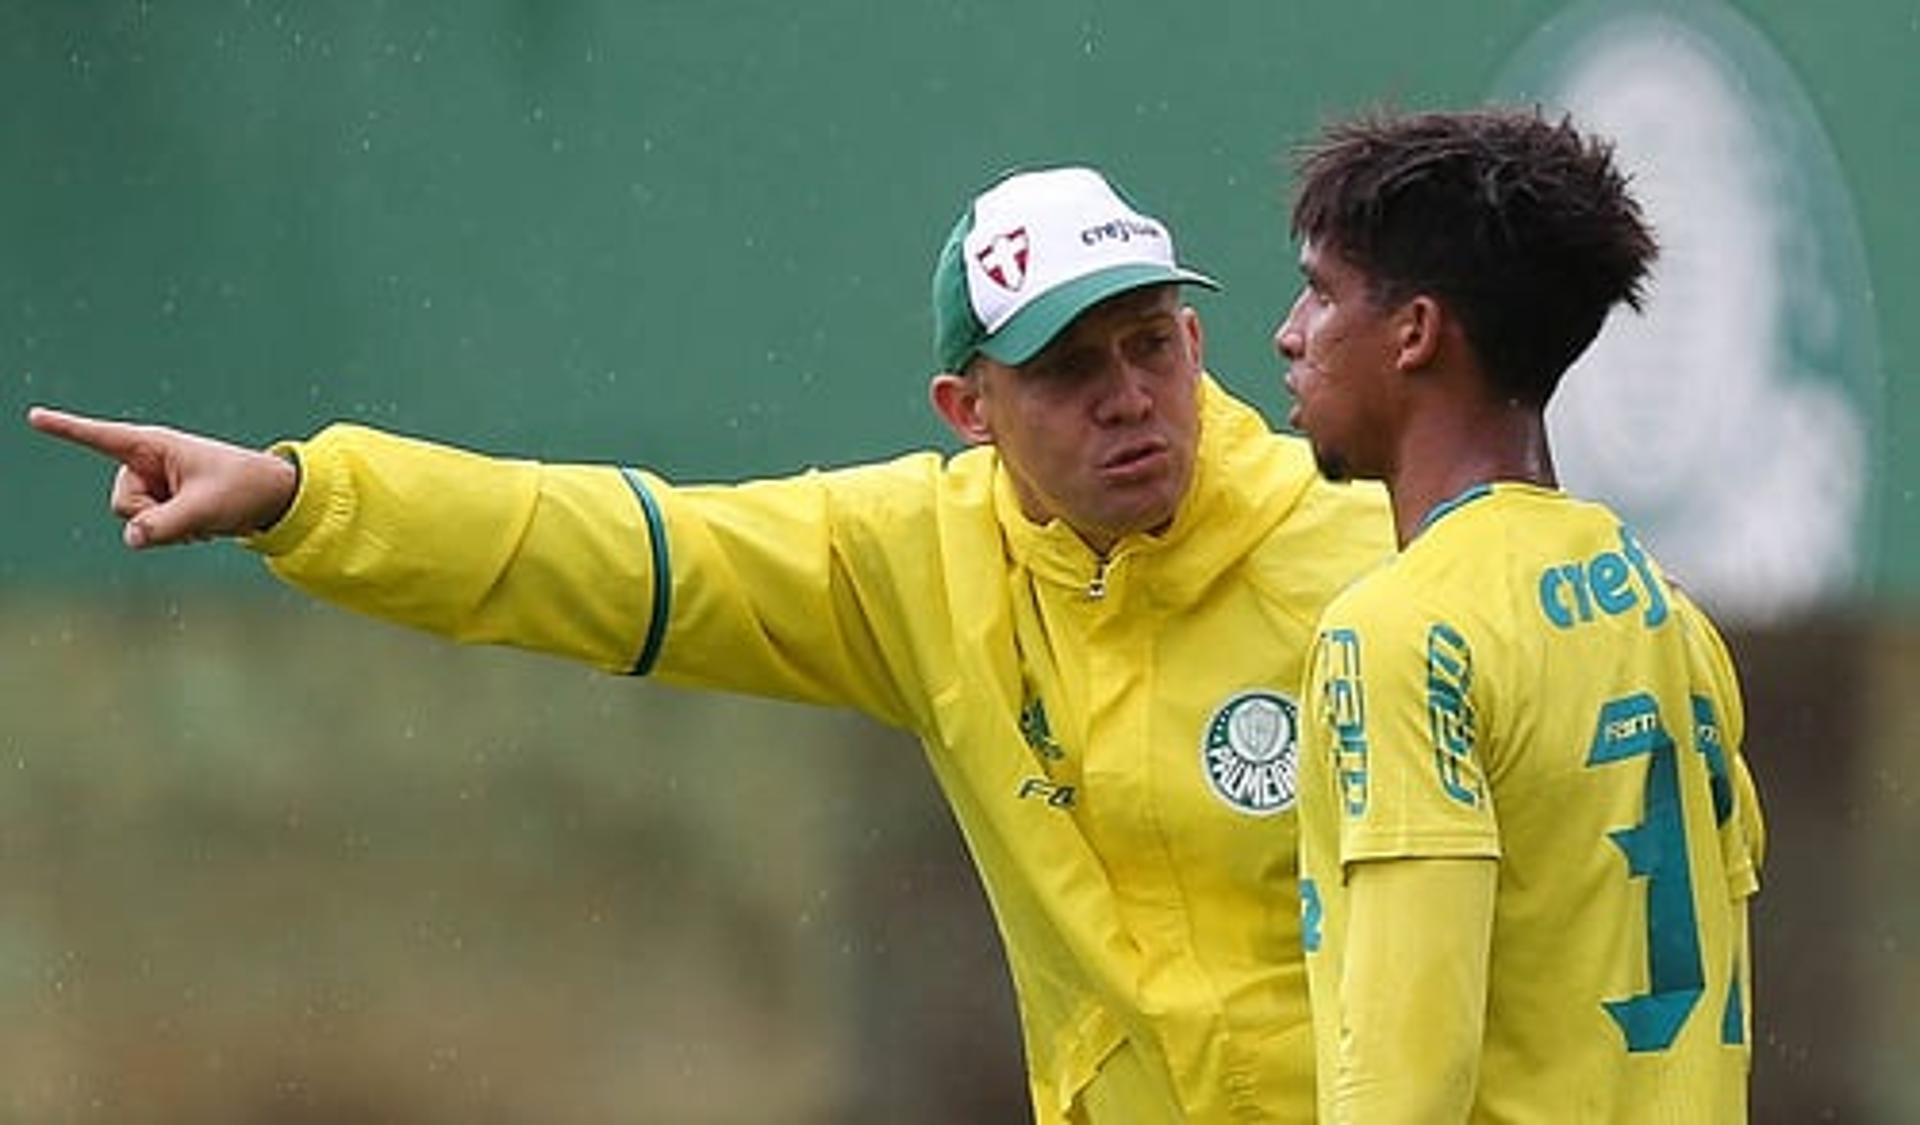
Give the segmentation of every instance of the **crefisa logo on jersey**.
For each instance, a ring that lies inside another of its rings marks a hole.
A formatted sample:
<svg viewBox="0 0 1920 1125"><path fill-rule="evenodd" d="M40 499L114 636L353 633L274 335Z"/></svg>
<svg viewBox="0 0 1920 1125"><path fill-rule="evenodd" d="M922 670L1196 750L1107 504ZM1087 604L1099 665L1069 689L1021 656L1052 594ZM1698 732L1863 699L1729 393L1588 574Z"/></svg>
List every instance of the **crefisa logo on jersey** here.
<svg viewBox="0 0 1920 1125"><path fill-rule="evenodd" d="M1266 816L1292 808L1296 797L1297 707L1292 699L1266 689L1236 693L1216 709L1206 728L1202 743L1202 766L1213 792L1234 808L1252 815Z"/></svg>

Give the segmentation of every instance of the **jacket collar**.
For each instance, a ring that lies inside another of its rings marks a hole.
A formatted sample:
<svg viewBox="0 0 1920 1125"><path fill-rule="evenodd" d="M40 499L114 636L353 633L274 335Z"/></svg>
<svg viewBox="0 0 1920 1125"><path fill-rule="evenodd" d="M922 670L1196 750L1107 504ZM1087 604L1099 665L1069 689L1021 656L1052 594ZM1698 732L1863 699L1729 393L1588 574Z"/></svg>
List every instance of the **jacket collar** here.
<svg viewBox="0 0 1920 1125"><path fill-rule="evenodd" d="M1123 538L1109 553L1105 570L1110 590L1146 583L1175 606L1192 602L1226 567L1258 545L1312 483L1316 472L1301 441L1276 436L1258 413L1203 373L1201 377L1200 434L1193 481L1170 526L1160 535L1140 533ZM995 462L995 505L1012 562L1047 581L1085 589L1102 571L1102 560L1059 518L1036 524L1022 513L1009 473Z"/></svg>

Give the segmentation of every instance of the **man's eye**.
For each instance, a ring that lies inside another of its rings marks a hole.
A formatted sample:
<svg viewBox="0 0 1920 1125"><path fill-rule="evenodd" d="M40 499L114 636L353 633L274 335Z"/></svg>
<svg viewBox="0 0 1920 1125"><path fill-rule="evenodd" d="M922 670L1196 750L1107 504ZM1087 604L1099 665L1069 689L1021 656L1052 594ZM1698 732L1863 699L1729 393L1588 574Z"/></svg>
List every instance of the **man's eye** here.
<svg viewBox="0 0 1920 1125"><path fill-rule="evenodd" d="M1068 353L1051 359L1041 365L1038 373L1044 378L1053 381L1075 381L1092 368L1093 359L1084 353Z"/></svg>

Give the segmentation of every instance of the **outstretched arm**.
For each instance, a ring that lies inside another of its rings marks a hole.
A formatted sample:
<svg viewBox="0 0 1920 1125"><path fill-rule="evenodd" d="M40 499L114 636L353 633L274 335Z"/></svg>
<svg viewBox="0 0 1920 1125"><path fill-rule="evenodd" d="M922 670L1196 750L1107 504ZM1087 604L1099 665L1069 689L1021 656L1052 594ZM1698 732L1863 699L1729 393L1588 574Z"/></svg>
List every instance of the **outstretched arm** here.
<svg viewBox="0 0 1920 1125"><path fill-rule="evenodd" d="M223 535L243 536L277 577L308 594L366 614L466 642L505 644L580 660L609 671L651 673L687 685L854 707L893 725L913 725L922 711L909 674L920 644L944 650L941 618L923 625L899 611L901 597L917 597L938 543L931 533L940 467L933 453L884 465L722 486L675 488L656 475L612 466L509 460L342 423L286 446L299 462L163 427L99 420L38 408L28 414L32 426L118 461L112 509L128 521L125 538L135 548ZM999 551L996 527L974 550ZM893 513L876 525L873 510Z"/></svg>
<svg viewBox="0 0 1920 1125"><path fill-rule="evenodd" d="M194 541L216 536L250 534L272 525L289 508L298 486L298 472L292 463L276 455L165 427L94 418L36 406L28 411L27 422L40 432L83 446L119 463L110 498L111 510L126 521L122 535L127 546L134 549Z"/></svg>

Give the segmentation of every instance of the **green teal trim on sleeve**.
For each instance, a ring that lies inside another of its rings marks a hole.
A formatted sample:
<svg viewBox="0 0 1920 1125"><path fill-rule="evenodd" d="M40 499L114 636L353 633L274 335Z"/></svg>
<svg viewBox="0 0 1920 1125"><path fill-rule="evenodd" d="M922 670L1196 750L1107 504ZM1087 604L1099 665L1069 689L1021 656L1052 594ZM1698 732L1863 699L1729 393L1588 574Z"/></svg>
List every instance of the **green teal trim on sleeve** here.
<svg viewBox="0 0 1920 1125"><path fill-rule="evenodd" d="M672 586L669 553L664 522L657 500L643 478L634 469L622 468L620 472L641 503L649 534L654 592L647 634L639 657L629 674L642 677L650 672L659 655L669 619Z"/></svg>

